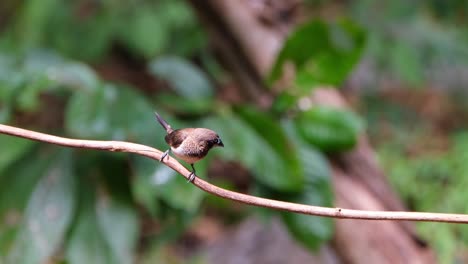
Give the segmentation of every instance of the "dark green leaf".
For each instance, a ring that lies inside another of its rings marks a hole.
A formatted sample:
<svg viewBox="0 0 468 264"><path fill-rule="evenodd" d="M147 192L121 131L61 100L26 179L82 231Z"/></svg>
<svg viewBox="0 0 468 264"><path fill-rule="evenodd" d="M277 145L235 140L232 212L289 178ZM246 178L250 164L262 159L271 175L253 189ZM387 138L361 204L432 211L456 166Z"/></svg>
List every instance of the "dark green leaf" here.
<svg viewBox="0 0 468 264"><path fill-rule="evenodd" d="M84 64L78 63L69 63L59 64L48 68L46 73L49 80L55 85L60 85L68 88L75 89L93 90L98 88L101 84L101 83L95 72L89 67Z"/></svg>
<svg viewBox="0 0 468 264"><path fill-rule="evenodd" d="M319 204L322 205L327 206L331 205L331 201L332 193L330 187L331 176L330 169L328 162L325 156L320 152L311 146L307 145L298 146L298 151L300 158L303 171L306 181L306 185L309 189L314 189L314 193L321 195L323 197L323 201Z"/></svg>
<svg viewBox="0 0 468 264"><path fill-rule="evenodd" d="M71 232L67 252L67 258L72 263L131 263L136 245L139 228L138 224L137 213L134 208L130 190L129 170L125 162L113 154L105 153L103 154L93 154L81 155L77 162L81 181L80 190L81 206Z"/></svg>
<svg viewBox="0 0 468 264"><path fill-rule="evenodd" d="M73 91L76 89L96 89L100 83L94 72L88 67L83 64L64 61L61 57L54 53L40 50L29 51L24 57L18 59L17 64L11 64L9 69L5 68L5 72L0 72L0 100L5 108L0 114L7 118L13 107L28 111L33 111L39 108L41 100L39 96L46 92L55 92L56 96L58 91L66 90ZM3 67L0 58L0 69Z"/></svg>
<svg viewBox="0 0 468 264"><path fill-rule="evenodd" d="M38 0L33 0L26 2L18 16L16 26L15 32L18 44L19 44L26 48L36 47L40 46L42 41L44 37L43 33L46 26L48 17L56 10L56 6L61 1L53 0L48 0L44 1Z"/></svg>
<svg viewBox="0 0 468 264"><path fill-rule="evenodd" d="M173 89L180 95L192 99L204 99L213 95L213 88L206 74L197 67L189 62L181 58L172 56L165 56L163 57L159 57L153 61L149 66L150 71L157 77L165 80L170 83Z"/></svg>
<svg viewBox="0 0 468 264"><path fill-rule="evenodd" d="M62 1L57 1L60 3L54 10L53 15L49 17L49 26L52 30L46 33L48 44L58 50L63 54L84 60L93 61L103 57L107 53L115 39L115 32L122 20L120 20L115 11L107 10L104 8L98 8L90 13L94 13L85 18L77 18L76 13L76 5ZM86 40L86 44L83 44L83 40Z"/></svg>
<svg viewBox="0 0 468 264"><path fill-rule="evenodd" d="M282 113L296 105L298 99L297 96L290 94L289 91L285 91L278 95L277 95L273 103L272 108L275 112L280 113Z"/></svg>
<svg viewBox="0 0 468 264"><path fill-rule="evenodd" d="M132 171L135 175L131 185L132 193L134 198L136 202L144 206L146 210L150 212L152 216L156 216L160 210L158 201L157 200L158 194L153 181L153 175L157 169L158 165L156 161L146 158L142 157L134 157L131 161L132 167Z"/></svg>
<svg viewBox="0 0 468 264"><path fill-rule="evenodd" d="M349 21L344 20L334 24L328 24L319 20L315 20L301 26L291 34L278 56L268 79L272 82L277 80L281 77L283 68L286 63L291 63L295 66L296 76L294 90L300 93L304 93L319 85L338 85L342 83L359 59L365 43L365 34L363 30L355 24Z"/></svg>
<svg viewBox="0 0 468 264"><path fill-rule="evenodd" d="M155 10L151 6L143 5L132 11L132 14L127 14L127 19L122 20L122 27L119 31L121 38L127 46L128 46L138 54L140 54L147 58L154 56L159 52L160 52L167 46L169 38L169 29L167 26Z"/></svg>
<svg viewBox="0 0 468 264"><path fill-rule="evenodd" d="M5 169L0 175L0 217L4 217L7 214L20 214L25 206L36 183L55 159L57 154L56 149L49 147L42 147L44 148L39 148L30 154L30 156L35 156L35 159L21 158Z"/></svg>
<svg viewBox="0 0 468 264"><path fill-rule="evenodd" d="M237 160L252 171L256 179L266 185L278 190L291 191L300 190L304 182L303 175L299 174L293 166L289 166L287 161L298 156L294 149L288 153L280 152L281 147L289 150L286 143L283 142L283 147L270 144L270 140L275 138L266 135L270 131L257 131L251 124L246 122L236 115L226 113L214 118L205 120L204 126L214 130L219 134L224 143L225 147L216 152L222 157L229 160ZM272 125L271 120L258 121ZM271 128L270 126L266 129L272 129L281 134L277 128ZM284 140L284 135L280 135L278 141ZM259 115L258 118L262 119L265 116ZM289 158L284 155L291 155Z"/></svg>
<svg viewBox="0 0 468 264"><path fill-rule="evenodd" d="M10 263L40 263L45 262L50 256L54 254L62 242L66 231L71 221L75 206L75 176L72 171L72 158L69 150L63 150L57 157L37 185L28 203L20 231L18 235L8 258Z"/></svg>
<svg viewBox="0 0 468 264"><path fill-rule="evenodd" d="M159 94L156 98L158 105L162 106L165 109L177 114L188 115L194 116L195 115L202 116L200 115L207 114L215 108L215 103L212 97L200 98L196 100L171 94Z"/></svg>
<svg viewBox="0 0 468 264"><path fill-rule="evenodd" d="M311 146L299 138L292 122L288 120L283 123L284 129L297 147L301 167L305 182L302 189L297 192L279 192L258 184L255 186L256 194L263 197L268 197L276 199L318 206L331 206L333 198L330 182L330 171L328 163L323 154L316 150ZM281 212L280 214L289 230L298 241L302 243L308 248L317 249L320 244L330 238L333 231L331 219ZM270 211L262 211L263 215L267 216L273 213Z"/></svg>
<svg viewBox="0 0 468 264"><path fill-rule="evenodd" d="M363 127L362 120L356 115L350 111L340 110L328 107L317 106L307 111L300 113L295 121L299 133L305 141L317 147L323 151L342 151L353 147L357 141L358 136Z"/></svg>
<svg viewBox="0 0 468 264"><path fill-rule="evenodd" d="M290 175L299 175L300 173L299 162L296 150L292 144L288 139L280 124L270 116L255 109L250 107L239 107L237 110L238 115L260 135L266 140L269 145L274 148L274 151L279 154L288 165L289 169L288 170Z"/></svg>
<svg viewBox="0 0 468 264"><path fill-rule="evenodd" d="M105 239L98 220L94 206L95 202L95 190L90 186L85 185L80 187L81 199L77 218L75 221L68 240L65 255L67 262L71 264L94 263L98 264L103 263L118 263L116 259L113 259L111 248ZM120 232L123 230L116 230L113 232Z"/></svg>
<svg viewBox="0 0 468 264"><path fill-rule="evenodd" d="M78 137L110 139L119 140L131 140L153 145L161 146L165 145L164 140L164 136L157 134L159 124L155 121L153 109L143 96L131 89L124 87L109 85L104 85L98 89L82 91L74 93L67 107L65 125L71 134Z"/></svg>
<svg viewBox="0 0 468 264"><path fill-rule="evenodd" d="M314 216L284 212L281 212L283 220L291 234L308 249L317 250L323 242L330 240L333 234L333 223L331 219L323 217ZM312 205L317 205L322 202L322 198L311 190L306 189L302 195L293 200L293 202Z"/></svg>
<svg viewBox="0 0 468 264"><path fill-rule="evenodd" d="M331 197L331 194L330 187L322 188L322 182L326 182L330 186L330 178L331 176L329 163L323 153L319 151L313 146L304 141L298 132L293 120L289 119L285 119L282 123L282 126L289 138L293 141L297 148L298 154L300 158L300 163L304 173L306 182L304 183L310 187L316 183L320 185L316 188L316 192L321 193L325 196ZM331 198L330 199L326 199L326 201L331 201ZM322 204L326 206L326 203Z"/></svg>
<svg viewBox="0 0 468 264"><path fill-rule="evenodd" d="M307 204L317 206L331 206L333 198L330 182L330 172L326 160L320 153L309 147L303 145L298 148L307 182L300 194L288 198L288 201L303 204ZM317 250L322 243L331 239L333 232L333 221L329 218L319 217L307 215L282 212L281 214L286 225L293 236L306 247L313 250Z"/></svg>
<svg viewBox="0 0 468 264"><path fill-rule="evenodd" d="M7 167L0 175L0 256L6 257L9 248L13 245L16 235L21 223L22 212L38 180L43 176L50 165L56 158L57 152L48 147L37 148L28 155L38 157L34 159L24 158L17 159L12 165Z"/></svg>
<svg viewBox="0 0 468 264"><path fill-rule="evenodd" d="M47 89L51 84L50 80L44 75L40 75L26 83L22 90L17 99L18 108L28 111L34 111L38 109L40 105L40 100L39 96L41 92Z"/></svg>
<svg viewBox="0 0 468 264"><path fill-rule="evenodd" d="M12 163L16 161L27 152L30 151L33 146L37 144L37 143L33 141L7 135L0 135L0 145L3 150L0 154L0 175L4 169Z"/></svg>
<svg viewBox="0 0 468 264"><path fill-rule="evenodd" d="M151 211L151 208L155 209L155 199L160 198L173 208L180 209L191 212L198 210L205 193L187 183L187 182L183 177L167 166L160 164L152 160L137 158L134 163L137 176L137 180L134 184L134 189L140 202L143 202ZM206 166L206 162L204 161L195 164L197 176L205 177L207 171Z"/></svg>
<svg viewBox="0 0 468 264"><path fill-rule="evenodd" d="M98 224L103 238L109 247L112 256L114 256L115 262L112 263L132 263L134 256L133 256L138 236L138 219L135 211L130 202L118 199L114 196L100 192L98 198L96 211Z"/></svg>

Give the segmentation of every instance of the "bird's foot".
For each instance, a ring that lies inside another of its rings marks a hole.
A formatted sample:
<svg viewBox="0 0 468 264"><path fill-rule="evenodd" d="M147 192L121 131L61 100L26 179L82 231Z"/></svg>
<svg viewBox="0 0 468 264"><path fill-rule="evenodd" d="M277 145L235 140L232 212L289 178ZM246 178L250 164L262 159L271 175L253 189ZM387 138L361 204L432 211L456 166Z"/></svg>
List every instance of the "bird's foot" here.
<svg viewBox="0 0 468 264"><path fill-rule="evenodd" d="M189 176L188 181L190 183L192 183L196 176L195 174L196 172L195 168L193 164L194 163L190 164L192 168L192 170Z"/></svg>
<svg viewBox="0 0 468 264"><path fill-rule="evenodd" d="M167 156L169 159L169 155L168 157L170 150L169 148L168 150L163 153L160 159L160 162L163 162L164 158Z"/></svg>
<svg viewBox="0 0 468 264"><path fill-rule="evenodd" d="M194 172L191 172L190 174L187 182L190 183L192 183L194 180L196 176Z"/></svg>

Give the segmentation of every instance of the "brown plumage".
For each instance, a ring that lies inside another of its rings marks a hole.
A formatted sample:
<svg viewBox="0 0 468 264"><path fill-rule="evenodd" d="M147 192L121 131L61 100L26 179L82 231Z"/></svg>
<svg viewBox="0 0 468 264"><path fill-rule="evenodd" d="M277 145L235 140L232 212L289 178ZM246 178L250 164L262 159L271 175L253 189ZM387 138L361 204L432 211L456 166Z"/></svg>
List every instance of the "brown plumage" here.
<svg viewBox="0 0 468 264"><path fill-rule="evenodd" d="M189 177L190 183L195 177L195 169L193 164L206 156L210 149L217 146L224 147L224 145L217 133L209 129L203 128L187 128L174 130L159 114L155 112L156 117L158 121L163 127L167 133L165 140L170 147L170 149L165 152L161 158L161 162L169 153L171 149L176 157L190 164L192 168L192 172Z"/></svg>

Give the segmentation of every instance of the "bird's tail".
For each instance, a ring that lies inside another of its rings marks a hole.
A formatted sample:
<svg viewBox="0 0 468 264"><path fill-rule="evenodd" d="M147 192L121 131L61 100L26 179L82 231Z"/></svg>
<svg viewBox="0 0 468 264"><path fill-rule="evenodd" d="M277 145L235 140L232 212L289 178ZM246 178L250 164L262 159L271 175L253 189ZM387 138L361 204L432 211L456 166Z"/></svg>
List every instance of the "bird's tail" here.
<svg viewBox="0 0 468 264"><path fill-rule="evenodd" d="M157 120L166 131L169 135L173 130L172 128L156 111L155 114Z"/></svg>

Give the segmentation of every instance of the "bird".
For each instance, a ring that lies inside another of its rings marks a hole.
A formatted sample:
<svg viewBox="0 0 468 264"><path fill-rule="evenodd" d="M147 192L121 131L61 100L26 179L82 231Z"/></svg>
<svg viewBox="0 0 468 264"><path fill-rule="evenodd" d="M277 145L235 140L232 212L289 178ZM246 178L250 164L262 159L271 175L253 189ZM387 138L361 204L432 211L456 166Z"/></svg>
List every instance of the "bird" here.
<svg viewBox="0 0 468 264"><path fill-rule="evenodd" d="M176 157L191 165L192 170L189 176L188 182L193 182L196 175L194 164L205 157L212 147L225 147L219 135L212 130L205 128L183 128L174 130L156 111L155 113L156 119L166 131L165 141L171 147L166 151L164 152L160 159L161 163L167 155L169 159L169 153L172 151Z"/></svg>

